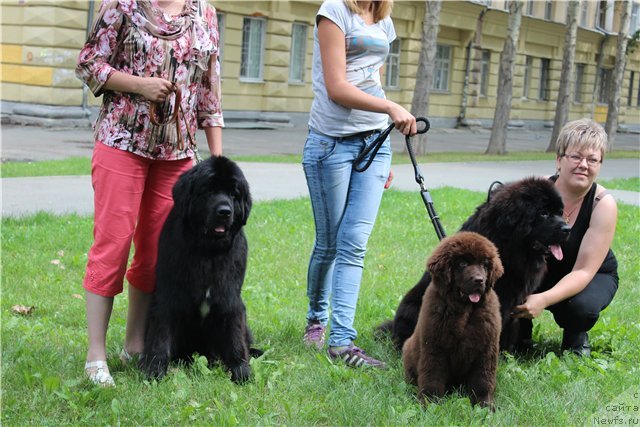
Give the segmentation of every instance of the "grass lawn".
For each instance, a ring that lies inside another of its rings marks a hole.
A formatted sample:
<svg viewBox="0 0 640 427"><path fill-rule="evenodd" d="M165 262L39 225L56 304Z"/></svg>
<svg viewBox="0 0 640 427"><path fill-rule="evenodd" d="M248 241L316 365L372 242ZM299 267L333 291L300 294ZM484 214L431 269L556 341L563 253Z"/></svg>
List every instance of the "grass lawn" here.
<svg viewBox="0 0 640 427"><path fill-rule="evenodd" d="M257 203L246 227L251 253L243 294L257 346L267 351L262 358L253 360L254 380L242 386L233 384L221 367L209 368L203 358L190 366L175 366L162 382L147 382L135 367L122 365L117 358L125 335L126 297L116 297L108 338L109 362L118 388L101 390L85 381L82 369L87 345L82 281L93 221L89 217L40 215L2 221L2 424L7 426L84 424L139 425L336 425L594 425L599 420L631 415L640 418L639 412L621 412L620 406L640 406L640 312L637 305L640 298L640 208L621 204L614 248L620 264L620 290L590 334L594 357L582 359L559 353L561 332L547 312L535 323L534 332L538 353L522 360L505 354L499 364L495 413L470 407L468 399L456 394L422 408L414 398L414 389L404 382L401 361L389 342L377 342L373 336L374 326L391 316L403 294L421 277L426 258L438 241L419 196L413 192L387 192L369 246L356 319L360 346L389 363L391 369L360 371L332 364L324 354L303 348L301 340L306 309L306 268L314 234L308 199ZM431 191L446 230L452 234L486 194L447 188ZM35 306L31 315L13 314L12 305Z"/></svg>

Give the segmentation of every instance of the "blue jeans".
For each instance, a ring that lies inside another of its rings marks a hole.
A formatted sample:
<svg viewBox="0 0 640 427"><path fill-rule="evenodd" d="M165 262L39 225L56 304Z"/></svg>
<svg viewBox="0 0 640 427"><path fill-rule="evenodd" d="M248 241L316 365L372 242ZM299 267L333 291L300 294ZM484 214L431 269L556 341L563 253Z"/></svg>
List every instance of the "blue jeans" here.
<svg viewBox="0 0 640 427"><path fill-rule="evenodd" d="M307 293L309 300L308 321L316 320L327 326L329 320L329 303L331 297L331 324L329 346L348 345L356 339L357 333L353 326L363 268L367 242L373 228L380 204L385 183L390 172L391 152L389 137L383 144L370 167L361 173L352 170L353 161L365 146L372 143L381 132L377 131L368 136L358 135L346 137L330 137L310 128L303 152L303 165L311 200L315 223L316 237L308 269Z"/></svg>

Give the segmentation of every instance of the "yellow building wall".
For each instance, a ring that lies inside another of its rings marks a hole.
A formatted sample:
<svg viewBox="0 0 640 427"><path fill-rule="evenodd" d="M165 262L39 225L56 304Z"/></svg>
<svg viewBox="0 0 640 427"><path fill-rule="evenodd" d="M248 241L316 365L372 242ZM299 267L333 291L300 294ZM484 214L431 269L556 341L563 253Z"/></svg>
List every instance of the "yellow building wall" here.
<svg viewBox="0 0 640 427"><path fill-rule="evenodd" d="M224 17L222 71L223 104L225 111L288 112L307 113L312 102L311 71L314 18L321 1L215 1L214 5ZM84 92L81 82L74 77L75 59L85 40L90 3L85 0L2 0L0 4L0 22L2 26L0 49L1 92L3 101L70 106L82 106ZM448 90L442 92L432 91L429 116L452 120L461 115L465 89L467 96L466 118L486 122L493 119L498 81L499 62L508 23L506 1L495 0L487 10L480 2L462 1L446 1L442 3L438 42L452 47ZM541 19L545 2L535 2L533 16L523 15L519 39L517 62L513 83L512 121L553 121L560 76L565 27L566 4L557 1L554 5L552 20ZM420 49L424 1L396 1L392 15L398 36L403 41L400 56L400 88L385 90L389 98L407 107L411 105ZM570 117L606 114L606 107L593 101L597 55L603 36L601 32L581 28L578 32L576 62L586 64L581 103L571 102ZM243 19L246 15L263 17L266 21L263 79L257 83L239 79L240 69ZM620 123L640 126L640 110L637 104L637 92L640 88L640 48L628 58L623 88L620 116ZM476 49L490 50L490 72L488 96L479 96L479 73L472 73L466 86L467 45L474 40L478 17L484 11L480 42ZM289 83L292 22L308 24L304 83ZM550 58L550 100L539 100L536 95L539 83L540 58ZM613 68L616 52L616 34L609 36L603 51L605 67ZM533 56L529 97L523 95L525 56ZM595 1L587 4L587 20L591 26L595 23ZM632 71L636 82L631 106L626 105ZM89 94L87 103L91 106L99 105L100 101ZM617 23L618 7L613 22Z"/></svg>
<svg viewBox="0 0 640 427"><path fill-rule="evenodd" d="M22 0L3 0L0 4L1 43L0 48L2 101L8 101L68 106L81 105L83 91L81 82L76 79L73 71L77 54L85 40L86 32L88 3L84 1Z"/></svg>

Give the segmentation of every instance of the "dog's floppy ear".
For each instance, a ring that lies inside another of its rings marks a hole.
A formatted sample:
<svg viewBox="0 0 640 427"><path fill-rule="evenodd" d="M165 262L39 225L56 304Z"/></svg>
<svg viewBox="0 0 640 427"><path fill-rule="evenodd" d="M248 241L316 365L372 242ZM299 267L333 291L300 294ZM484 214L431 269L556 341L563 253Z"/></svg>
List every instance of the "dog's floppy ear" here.
<svg viewBox="0 0 640 427"><path fill-rule="evenodd" d="M239 182L240 201L242 225L246 225L252 206L252 200L249 188L248 182L244 178Z"/></svg>
<svg viewBox="0 0 640 427"><path fill-rule="evenodd" d="M436 248L432 255L429 258L427 262L427 268L433 277L434 278L433 283L440 284L447 286L452 280L453 275L452 270L453 266L453 262L451 254L447 244L449 239L445 238Z"/></svg>
<svg viewBox="0 0 640 427"><path fill-rule="evenodd" d="M490 258L490 266L488 269L487 285L492 288L497 280L504 274L504 269L500 258L496 252L493 257Z"/></svg>
<svg viewBox="0 0 640 427"><path fill-rule="evenodd" d="M191 202L193 199L195 177L198 172L195 167L182 174L174 186L172 191L172 195L174 203L174 208L177 212L180 218L184 218L189 214Z"/></svg>

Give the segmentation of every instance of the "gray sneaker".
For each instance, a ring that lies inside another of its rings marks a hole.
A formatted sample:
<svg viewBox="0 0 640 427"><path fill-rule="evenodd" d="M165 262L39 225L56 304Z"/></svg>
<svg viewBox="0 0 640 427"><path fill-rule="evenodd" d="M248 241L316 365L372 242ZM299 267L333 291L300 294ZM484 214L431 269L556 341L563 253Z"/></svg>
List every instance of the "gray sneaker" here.
<svg viewBox="0 0 640 427"><path fill-rule="evenodd" d="M352 344L348 346L338 347L330 347L328 351L329 357L333 360L341 360L349 366L358 368L363 367L372 367L382 369L386 369L386 364L383 362L366 355L362 349Z"/></svg>
<svg viewBox="0 0 640 427"><path fill-rule="evenodd" d="M305 332L303 338L303 342L309 347L314 347L320 351L324 346L325 340L325 333L326 327L316 320L316 321L310 321L305 329Z"/></svg>

